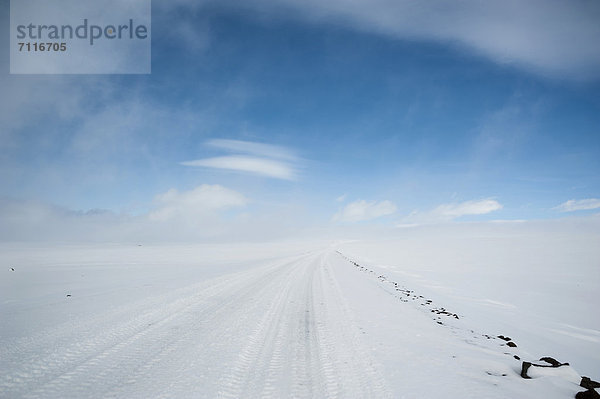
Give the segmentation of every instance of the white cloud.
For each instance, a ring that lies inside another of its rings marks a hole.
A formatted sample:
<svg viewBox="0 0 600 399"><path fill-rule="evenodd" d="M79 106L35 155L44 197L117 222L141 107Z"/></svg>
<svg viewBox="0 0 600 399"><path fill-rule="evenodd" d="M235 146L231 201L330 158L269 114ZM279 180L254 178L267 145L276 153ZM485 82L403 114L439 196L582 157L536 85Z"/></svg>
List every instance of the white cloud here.
<svg viewBox="0 0 600 399"><path fill-rule="evenodd" d="M214 139L208 141L206 144L210 146L234 152L264 157L289 160L298 160L297 156L292 151L286 147L261 143L237 140L223 139Z"/></svg>
<svg viewBox="0 0 600 399"><path fill-rule="evenodd" d="M247 0L242 7L252 7L270 11L279 10L282 15L299 17L326 23L331 22L344 24L357 29L409 40L432 40L455 44L483 55L503 64L510 63L541 73L578 79L594 78L600 75L600 49L597 45L597 39L600 35L600 4L596 1L574 0L533 0L525 1L515 0L493 1L467 0L458 1L436 0L421 1L405 0L328 0ZM176 4L198 7L196 0L179 0ZM220 0L220 4L240 4ZM203 4L212 3L206 0Z"/></svg>
<svg viewBox="0 0 600 399"><path fill-rule="evenodd" d="M236 155L228 155L181 162L181 165L232 170L273 178L285 180L295 180L296 176L296 169L300 161L293 151L286 147L261 143L237 140L219 139L214 139L206 142L206 145L212 147L227 151L236 153Z"/></svg>
<svg viewBox="0 0 600 399"><path fill-rule="evenodd" d="M182 219L191 220L213 215L215 213L226 209L245 206L248 200L241 194L233 190L217 185L202 185L189 191L185 191L181 192L175 189L171 189L165 193L158 195L154 201L159 207L149 214L149 219L155 221L164 221Z"/></svg>
<svg viewBox="0 0 600 399"><path fill-rule="evenodd" d="M495 200L489 199L483 199L485 200L465 201L467 202L457 203L443 204L435 208L432 212L433 215L437 215L447 219L454 219L462 216L471 215L480 215L487 214L502 208L501 204Z"/></svg>
<svg viewBox="0 0 600 399"><path fill-rule="evenodd" d="M459 43L502 63L514 63L546 73L559 74L569 73L573 78L581 78L583 74L598 76L600 65L600 52L595 39L600 36L600 7L598 3L582 1L534 0L526 2L515 0L484 2L477 0L454 1L438 0L424 2L377 0L368 1L338 0L324 2L316 0L280 0L279 2L301 9L317 18L332 18L341 20L362 29L409 39L429 39Z"/></svg>
<svg viewBox="0 0 600 399"><path fill-rule="evenodd" d="M340 222L357 222L375 219L377 218L395 213L397 209L395 204L387 200L378 202L376 201L372 201L358 200L347 205L339 212L333 216L333 220Z"/></svg>
<svg viewBox="0 0 600 399"><path fill-rule="evenodd" d="M582 210L589 210L596 209L600 208L600 199L592 198L591 199L575 200L569 200L565 202L554 208L562 212L570 212Z"/></svg>
<svg viewBox="0 0 600 399"><path fill-rule="evenodd" d="M196 166L232 170L256 174L268 177L287 180L295 180L295 172L289 165L283 162L255 157L243 156L223 156L191 161L182 162L181 165L192 166Z"/></svg>
<svg viewBox="0 0 600 399"><path fill-rule="evenodd" d="M453 203L442 204L429 211L425 212L414 211L409 215L403 218L396 226L401 227L414 226L426 224L434 224L444 222L448 222L463 216L488 214L495 211L502 209L503 206L498 201L491 199L483 199L481 200L475 200Z"/></svg>

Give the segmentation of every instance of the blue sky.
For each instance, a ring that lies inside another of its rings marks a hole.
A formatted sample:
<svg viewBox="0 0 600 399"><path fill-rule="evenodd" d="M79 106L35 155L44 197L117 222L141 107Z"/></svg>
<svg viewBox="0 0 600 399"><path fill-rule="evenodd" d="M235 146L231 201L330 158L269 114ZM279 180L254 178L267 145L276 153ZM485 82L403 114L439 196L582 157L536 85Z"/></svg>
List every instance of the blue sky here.
<svg viewBox="0 0 600 399"><path fill-rule="evenodd" d="M326 3L290 0L253 0L246 3L177 0L172 2L153 2L152 31L152 75L28 76L8 75L7 50L2 55L0 139L1 213L18 224L24 218L31 227L51 221L68 226L118 223L135 224L171 222L173 231L183 222L225 232L241 224L270 226L275 231L287 231L297 226L321 226L374 223L392 226L459 221L553 219L572 215L595 217L600 210L600 47L600 5L583 1L529 3L468 1L446 7L440 0L420 8L403 1L355 2L336 0ZM2 26L8 26L8 4L2 3Z"/></svg>

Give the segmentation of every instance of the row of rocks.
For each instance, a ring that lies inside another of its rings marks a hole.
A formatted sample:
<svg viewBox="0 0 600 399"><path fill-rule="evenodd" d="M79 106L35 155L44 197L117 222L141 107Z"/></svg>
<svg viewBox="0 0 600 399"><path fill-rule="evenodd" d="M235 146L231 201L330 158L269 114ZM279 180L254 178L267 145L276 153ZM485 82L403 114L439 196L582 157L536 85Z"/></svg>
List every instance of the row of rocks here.
<svg viewBox="0 0 600 399"><path fill-rule="evenodd" d="M336 252L359 270L372 275L377 275L378 280L383 283L392 284L398 295L397 297L403 302L415 301L422 300L421 306L432 307L431 312L438 315L459 319L458 315L445 309L444 307L433 307L433 301L421 295L417 295L414 291L401 287L397 282L390 280L385 275L379 275L374 271L366 267L351 259L339 251ZM526 361L522 361L521 377L525 379L535 378L535 374L543 374L539 370L550 369L557 369L563 367L568 367L571 373L575 373L570 367L569 363L562 363L551 357L542 357L539 361L545 363L541 364ZM600 399L600 394L595 390L600 387L600 383L592 380L588 377L583 376L579 385L587 390L577 393L576 399ZM511 348L517 348L517 344L509 336L501 335L493 336L486 334L481 335L490 340L498 339L504 342L503 344ZM512 355L514 359L521 360L519 356L511 353L505 353L508 355ZM443 325L439 316L435 320L438 324ZM501 375L506 377L506 374Z"/></svg>
<svg viewBox="0 0 600 399"><path fill-rule="evenodd" d="M373 270L362 265L345 255L341 252L337 251L338 254L360 271L376 276L380 282L393 285L399 300L406 303L410 301L421 301L420 305L426 307L430 308L430 312L436 316L432 319L439 325L445 325L440 316L443 316L459 320L460 318L458 314L450 311L443 307L438 307L434 306L433 301L424 297L423 295L419 295L413 290L407 288L403 288L398 282L389 279L384 275L378 274ZM485 334L480 334L487 339L499 339L505 342L501 345L505 345L511 348L516 348L517 344L509 337L503 335L493 336ZM520 357L511 353L506 354L512 356L519 361ZM477 334L473 331L471 332L477 336Z"/></svg>
<svg viewBox="0 0 600 399"><path fill-rule="evenodd" d="M431 308L430 312L438 316L444 316L456 319L460 318L458 314L449 311L443 307L435 307L432 300L426 298L422 295L418 295L412 290L400 286L398 282L393 281L389 279L384 275L379 275L373 270L369 269L348 257L339 251L337 251L338 254L362 272L368 273L373 275L377 275L377 278L380 282L392 285L397 294L397 298L401 301L406 303L410 301L421 301L420 305ZM434 319L438 324L443 325L440 317L435 317Z"/></svg>

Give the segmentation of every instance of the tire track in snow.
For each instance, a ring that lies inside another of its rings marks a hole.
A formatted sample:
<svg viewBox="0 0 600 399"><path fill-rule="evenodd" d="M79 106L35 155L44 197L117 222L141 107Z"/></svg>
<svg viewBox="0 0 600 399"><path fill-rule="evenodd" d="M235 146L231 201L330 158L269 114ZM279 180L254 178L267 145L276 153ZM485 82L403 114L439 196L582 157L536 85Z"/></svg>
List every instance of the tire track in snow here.
<svg viewBox="0 0 600 399"><path fill-rule="evenodd" d="M199 342L207 343L216 342L222 334L226 326L233 325L236 321L243 320L247 321L247 315L255 313L256 303L247 299L256 296L263 295L269 284L279 280L281 274L289 268L289 264L284 264L273 271L250 283L246 283L241 287L231 287L233 294L225 297L200 313L194 312L188 313L188 318L181 323L184 327L184 331L175 335L171 334L160 342L153 356L140 368L132 375L131 380L138 382L144 386L155 385L153 392L161 392L165 387L145 377L152 374L148 372L151 368L168 364L167 368L174 371L169 379L173 385L192 386L198 382L191 376L186 376L185 372L190 352L194 352L199 346ZM249 307L241 307L239 303L248 303ZM167 397L168 392L164 392ZM113 392L121 392L117 390Z"/></svg>
<svg viewBox="0 0 600 399"><path fill-rule="evenodd" d="M222 388L219 396L225 398L254 397L265 395L264 397L273 397L278 388L275 383L282 378L278 373L282 368L282 355L284 334L288 333L288 327L286 307L290 300L290 294L296 284L301 281L303 264L299 262L283 279L274 282L270 286L269 296L263 299L270 303L269 308L257 324L229 374L225 375L220 384ZM260 374L266 371L266 375Z"/></svg>
<svg viewBox="0 0 600 399"><path fill-rule="evenodd" d="M230 373L221 380L222 388L219 397L228 398L270 398L289 397L302 398L325 397L367 397L380 398L391 397L382 378L363 344L358 338L358 329L349 314L345 302L322 254L312 260L300 262L284 284L278 284L271 298L271 306L257 324Z"/></svg>
<svg viewBox="0 0 600 399"><path fill-rule="evenodd" d="M35 353L29 352L31 360L20 362L16 370L3 376L0 380L0 396L49 397L62 397L61 392L71 392L77 388L77 384L81 384L82 394L88 393L88 388L93 387L97 389L103 386L102 381L106 381L110 385L114 384L115 380L107 381L119 371L118 366L135 365L152 351L144 345L136 345L139 341L162 342L178 337L166 327L175 322L189 322L181 318L191 313L206 314L215 310L219 305L217 298L245 287L256 291L265 279L269 279L271 275L278 273L283 264L279 262L275 264L218 278L178 290L175 297L171 294L162 295L146 304L149 307L129 320L106 329L100 329L83 335L87 339L75 342L65 348L51 340L60 334L60 329L44 341L50 348L54 347L54 352L49 355L35 358ZM13 347L13 352L27 352L26 341L24 345ZM110 313L104 318L111 320L114 314ZM159 303L166 299L172 299L166 303ZM129 309L129 314L135 314L133 310Z"/></svg>
<svg viewBox="0 0 600 399"><path fill-rule="evenodd" d="M66 346L59 327L43 341L44 346L59 343L52 353L36 357L23 340L12 355L18 355L22 351L29 356L10 375L0 377L0 397L58 398L63 397L211 397L238 398L325 397L329 398L366 397L382 398L389 397L385 384L362 341L355 322L324 253L312 253L203 282L98 316L82 323L79 340Z"/></svg>
<svg viewBox="0 0 600 399"><path fill-rule="evenodd" d="M335 370L338 377L337 387L339 391L339 397L391 398L392 396L380 371L380 367L371 356L364 343L349 306L331 268L328 259L333 253L329 253L322 259L321 270L321 280L325 286L323 302L326 306L324 317L326 327L322 332L325 342L333 343L335 347L333 351L337 357Z"/></svg>

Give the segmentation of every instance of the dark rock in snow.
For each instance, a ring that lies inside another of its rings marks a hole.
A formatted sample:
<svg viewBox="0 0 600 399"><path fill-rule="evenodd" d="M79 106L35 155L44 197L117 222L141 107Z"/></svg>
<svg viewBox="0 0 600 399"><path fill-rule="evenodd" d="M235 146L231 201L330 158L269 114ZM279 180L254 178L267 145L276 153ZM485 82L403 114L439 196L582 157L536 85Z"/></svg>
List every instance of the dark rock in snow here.
<svg viewBox="0 0 600 399"><path fill-rule="evenodd" d="M598 392L593 389L588 389L588 390L577 393L575 397L577 399L600 399L600 394L598 394Z"/></svg>
<svg viewBox="0 0 600 399"><path fill-rule="evenodd" d="M524 361L522 364L521 377L527 379L532 378L528 375L528 371L531 367L544 368L556 368L564 366L569 366L569 363L562 363L550 357L546 357L539 360L549 363L549 365L543 364L545 365L533 364L534 363ZM517 358L517 356L514 357ZM582 381L583 384L583 378Z"/></svg>
<svg viewBox="0 0 600 399"><path fill-rule="evenodd" d="M517 355L512 356L517 360L520 360L520 357Z"/></svg>
<svg viewBox="0 0 600 399"><path fill-rule="evenodd" d="M592 380L588 377L583 376L581 382L580 381L580 386L585 388L590 389L600 388L600 383L593 380Z"/></svg>
<svg viewBox="0 0 600 399"><path fill-rule="evenodd" d="M544 357L539 360L550 364L554 367L559 367L565 365L569 365L569 363L562 363L551 357Z"/></svg>
<svg viewBox="0 0 600 399"><path fill-rule="evenodd" d="M71 297L72 295L71 294L67 294L66 297Z"/></svg>
<svg viewBox="0 0 600 399"><path fill-rule="evenodd" d="M16 270L12 267L11 266L10 271L14 272Z"/></svg>
<svg viewBox="0 0 600 399"><path fill-rule="evenodd" d="M511 339L512 338L501 335L499 335L496 337L505 341L511 341Z"/></svg>
<svg viewBox="0 0 600 399"><path fill-rule="evenodd" d="M528 369L533 365L529 362L525 362L525 360L522 364L521 377L525 379L529 379L532 378L528 376L527 373Z"/></svg>
<svg viewBox="0 0 600 399"><path fill-rule="evenodd" d="M506 345L510 347L517 347L517 345L513 342L511 341L506 344Z"/></svg>

